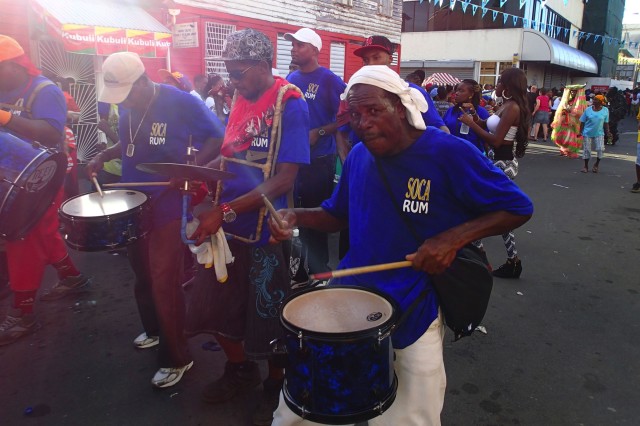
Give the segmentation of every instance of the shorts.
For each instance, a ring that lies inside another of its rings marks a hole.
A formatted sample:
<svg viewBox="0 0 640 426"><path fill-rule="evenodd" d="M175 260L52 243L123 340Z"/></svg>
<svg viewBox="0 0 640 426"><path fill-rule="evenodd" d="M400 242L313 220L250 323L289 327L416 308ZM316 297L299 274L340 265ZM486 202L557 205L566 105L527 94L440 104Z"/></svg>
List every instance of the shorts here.
<svg viewBox="0 0 640 426"><path fill-rule="evenodd" d="M245 354L251 359L264 359L272 355L271 340L284 336L284 330L280 323L279 311L282 303L291 293L288 266L283 254L282 244L268 245L258 247L230 239L229 246L235 262L227 266L228 279L224 284L217 281L214 268L205 268L201 264L192 285L187 294L187 307L185 331L189 337L202 333L209 334L219 334L233 340L244 341Z"/></svg>
<svg viewBox="0 0 640 426"><path fill-rule="evenodd" d="M533 119L533 124L549 124L550 122L549 117L550 113L546 111L537 111Z"/></svg>
<svg viewBox="0 0 640 426"><path fill-rule="evenodd" d="M637 152L636 165L640 166L640 133L638 137L639 138L639 142L635 145L637 145Z"/></svg>

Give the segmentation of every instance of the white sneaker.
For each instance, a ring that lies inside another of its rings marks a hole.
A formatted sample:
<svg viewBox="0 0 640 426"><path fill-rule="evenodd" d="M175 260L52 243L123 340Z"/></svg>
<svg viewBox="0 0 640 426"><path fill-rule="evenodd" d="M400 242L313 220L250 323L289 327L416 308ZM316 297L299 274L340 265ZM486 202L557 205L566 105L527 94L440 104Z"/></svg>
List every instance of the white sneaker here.
<svg viewBox="0 0 640 426"><path fill-rule="evenodd" d="M149 348L155 346L159 344L159 336L147 336L146 332L144 332L134 339L133 343L136 348L140 349L144 349Z"/></svg>
<svg viewBox="0 0 640 426"><path fill-rule="evenodd" d="M190 369L194 365L193 360L190 363L182 367L174 368L160 368L153 377L151 382L155 386L160 388L164 388L172 386L178 383L181 379L184 373Z"/></svg>

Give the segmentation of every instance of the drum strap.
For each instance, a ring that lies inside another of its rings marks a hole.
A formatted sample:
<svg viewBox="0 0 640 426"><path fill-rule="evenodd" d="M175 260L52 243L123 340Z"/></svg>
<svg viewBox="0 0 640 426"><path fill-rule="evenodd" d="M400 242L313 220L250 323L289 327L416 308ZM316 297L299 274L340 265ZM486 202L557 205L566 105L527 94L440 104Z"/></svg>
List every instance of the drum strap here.
<svg viewBox="0 0 640 426"><path fill-rule="evenodd" d="M11 104L4 103L0 103L0 108L6 108L17 111L25 112L30 116L27 118L31 118L31 108L39 92L45 87L50 85L54 85L54 83L48 80L42 82L36 86L23 106Z"/></svg>
<svg viewBox="0 0 640 426"><path fill-rule="evenodd" d="M392 202L392 204L396 209L401 219L405 224L409 230L419 246L422 242L413 225L400 209L398 204L396 204L391 187L379 161L376 158L375 163L383 183ZM410 315L415 309L427 296L431 289L425 286L425 287L414 300L408 308L404 312L394 327L397 329ZM409 291L410 294L419 282L418 280Z"/></svg>

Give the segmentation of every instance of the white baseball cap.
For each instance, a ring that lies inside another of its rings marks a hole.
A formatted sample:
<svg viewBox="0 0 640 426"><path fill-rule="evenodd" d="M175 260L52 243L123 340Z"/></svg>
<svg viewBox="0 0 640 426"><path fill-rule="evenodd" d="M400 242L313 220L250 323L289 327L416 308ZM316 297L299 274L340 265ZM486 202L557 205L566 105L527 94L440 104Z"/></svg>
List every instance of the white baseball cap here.
<svg viewBox="0 0 640 426"><path fill-rule="evenodd" d="M138 54L131 52L119 52L111 55L104 61L102 68L104 85L99 97L99 101L112 104L118 104L124 101L129 94L133 85L145 72L145 68Z"/></svg>
<svg viewBox="0 0 640 426"><path fill-rule="evenodd" d="M322 47L322 41L320 37L316 32L311 29L307 28L300 28L295 34L287 33L284 35L284 39L290 41L296 40L297 41L310 44L315 47L320 51Z"/></svg>

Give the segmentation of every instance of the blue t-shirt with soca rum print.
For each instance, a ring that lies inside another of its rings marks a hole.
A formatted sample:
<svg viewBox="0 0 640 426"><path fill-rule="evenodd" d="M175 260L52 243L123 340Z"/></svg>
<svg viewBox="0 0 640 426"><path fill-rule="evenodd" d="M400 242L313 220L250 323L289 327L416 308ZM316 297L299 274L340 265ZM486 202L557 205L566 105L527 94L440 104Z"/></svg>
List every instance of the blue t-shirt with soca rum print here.
<svg viewBox="0 0 640 426"><path fill-rule="evenodd" d="M190 94L168 85L160 84L155 87L159 92L155 100L150 106L145 116L143 111L126 110L119 121L119 134L122 151L122 182L143 182L168 181L172 177L148 173L139 170L135 167L141 163L185 163L190 136L195 148L202 150L203 143L208 138L222 138L224 134L224 127L213 113L199 100ZM137 189L151 197L154 225L158 226L180 218L182 214L182 196L179 190L165 187L142 186ZM132 157L127 156L127 148L131 141L130 131L135 147Z"/></svg>
<svg viewBox="0 0 640 426"><path fill-rule="evenodd" d="M337 269L342 269L404 260L406 255L416 252L423 241L460 224L490 212L503 210L520 215L532 214L533 207L531 201L523 192L472 145L432 127L428 128L417 141L398 155L378 160L389 184L391 195L382 179L374 158L363 143L356 145L347 157L341 178L331 198L322 203L322 208L334 216L348 220L350 231L350 249ZM341 278L339 284L363 286L378 290L392 297L404 312L425 287L433 287L430 278L426 273L408 268ZM422 335L437 316L438 302L435 292L431 290L427 296L415 309L393 335L394 348L403 348L413 343ZM399 214L401 214L413 225L411 230Z"/></svg>
<svg viewBox="0 0 640 426"><path fill-rule="evenodd" d="M335 122L340 102L340 96L346 87L346 85L341 78L326 68L319 67L315 70L308 73L303 73L299 70L292 73L287 77L288 81L298 87L302 92L306 99L309 111L310 124L310 129L314 129ZM336 151L336 142L334 134L327 134L318 139L317 143L311 148L311 159L327 155L335 155Z"/></svg>

